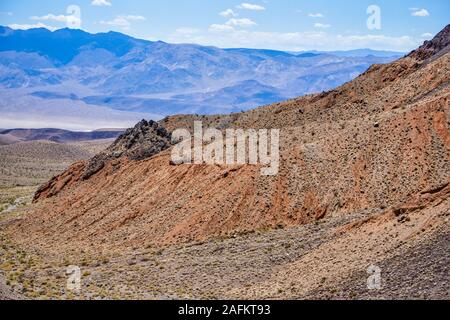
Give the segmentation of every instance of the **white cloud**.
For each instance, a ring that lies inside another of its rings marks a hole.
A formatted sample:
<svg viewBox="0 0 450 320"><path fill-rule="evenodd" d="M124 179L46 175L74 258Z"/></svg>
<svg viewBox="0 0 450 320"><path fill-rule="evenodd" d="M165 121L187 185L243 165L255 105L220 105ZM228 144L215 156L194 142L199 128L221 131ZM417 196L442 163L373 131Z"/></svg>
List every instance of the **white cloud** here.
<svg viewBox="0 0 450 320"><path fill-rule="evenodd" d="M33 16L29 18L32 20L47 20L61 22L67 22L70 16L62 15L46 14L48 15L40 16Z"/></svg>
<svg viewBox="0 0 450 320"><path fill-rule="evenodd" d="M81 17L77 15L73 14L69 15L59 15L51 14L52 13L42 16L34 16L30 17L31 20L44 21L52 21L64 23L69 27L80 28L82 23Z"/></svg>
<svg viewBox="0 0 450 320"><path fill-rule="evenodd" d="M308 14L309 17L314 18L323 18L324 16L323 14L319 13L312 13Z"/></svg>
<svg viewBox="0 0 450 320"><path fill-rule="evenodd" d="M116 16L113 20L105 21L101 21L98 23L105 25L122 28L124 30L129 30L131 26L131 23L135 21L145 21L146 19L145 17L138 15L118 15L120 16Z"/></svg>
<svg viewBox="0 0 450 320"><path fill-rule="evenodd" d="M250 19L246 18L242 18L238 19L237 18L233 18L229 20L225 23L225 24L229 26L245 27L249 27L257 25L256 22L255 22Z"/></svg>
<svg viewBox="0 0 450 320"><path fill-rule="evenodd" d="M367 34L369 35L351 35L347 36L337 35L336 40L342 47L364 48L368 48L384 50L403 51L408 51L417 48L421 43L421 39L415 39L409 36L403 36L395 37L391 36L379 35Z"/></svg>
<svg viewBox="0 0 450 320"><path fill-rule="evenodd" d="M250 27L257 25L257 23L250 19L246 18L242 18L238 19L236 18L232 18L223 24L214 24L210 25L209 30L215 32L226 32L233 31L235 27L239 27L243 28Z"/></svg>
<svg viewBox="0 0 450 320"><path fill-rule="evenodd" d="M239 15L231 9L226 9L228 10L225 10L219 13L222 17L226 17L226 18L230 17L234 17Z"/></svg>
<svg viewBox="0 0 450 320"><path fill-rule="evenodd" d="M209 26L209 31L214 32L225 32L234 31L234 28L231 26L223 24L213 24Z"/></svg>
<svg viewBox="0 0 450 320"><path fill-rule="evenodd" d="M138 15L125 15L127 16L122 16L125 17L127 20L132 21L145 21L146 19L145 17Z"/></svg>
<svg viewBox="0 0 450 320"><path fill-rule="evenodd" d="M25 30L37 28L45 28L51 31L54 31L58 29L57 27L49 26L40 22L39 23L33 24L12 24L8 25L9 28L17 30Z"/></svg>
<svg viewBox="0 0 450 320"><path fill-rule="evenodd" d="M110 6L113 4L107 0L92 0L91 4L94 6Z"/></svg>
<svg viewBox="0 0 450 320"><path fill-rule="evenodd" d="M257 11L262 11L266 10L266 8L262 6L257 4L245 3L241 3L241 4L236 7L240 9L241 9Z"/></svg>
<svg viewBox="0 0 450 320"><path fill-rule="evenodd" d="M412 16L419 17L426 17L430 15L428 11L425 9L414 8L410 8L411 14Z"/></svg>
<svg viewBox="0 0 450 320"><path fill-rule="evenodd" d="M0 12L0 15L4 15L11 16L14 14L11 12Z"/></svg>
<svg viewBox="0 0 450 320"><path fill-rule="evenodd" d="M329 28L331 25L328 24L316 23L314 25L315 28Z"/></svg>
<svg viewBox="0 0 450 320"><path fill-rule="evenodd" d="M189 38L184 35L173 34L167 41L174 43L195 43L203 45L210 45L227 48L234 47L260 48L290 51L313 50L345 50L365 48L369 48L379 50L389 50L406 52L418 47L423 42L423 38L413 38L409 36L404 36L396 37L381 35L333 35L323 31L293 32L272 32L254 31L246 29L237 29L225 24L215 24L210 26L208 30L199 32Z"/></svg>
<svg viewBox="0 0 450 320"><path fill-rule="evenodd" d="M420 36L423 38L431 39L433 36L433 34L431 33L424 33Z"/></svg>

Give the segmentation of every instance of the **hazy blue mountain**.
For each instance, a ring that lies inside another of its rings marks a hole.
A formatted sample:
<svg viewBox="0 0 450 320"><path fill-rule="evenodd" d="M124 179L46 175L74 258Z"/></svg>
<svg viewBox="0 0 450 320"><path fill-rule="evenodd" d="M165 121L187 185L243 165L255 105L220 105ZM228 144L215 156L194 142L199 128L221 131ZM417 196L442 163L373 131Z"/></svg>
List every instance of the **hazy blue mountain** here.
<svg viewBox="0 0 450 320"><path fill-rule="evenodd" d="M102 130L97 130L86 132L79 132L50 128L44 128L40 129L16 129L0 130L0 141L4 142L10 140L10 143L2 143L7 144L19 142L45 140L60 143L67 143L83 141L87 141L105 139L114 139L116 138L125 131L125 129L119 130L110 130L106 129Z"/></svg>
<svg viewBox="0 0 450 320"><path fill-rule="evenodd" d="M76 55L85 50L103 49L108 51L119 57L127 53L131 50L140 45L144 46L146 42L142 40L135 39L120 33L114 32L91 34L81 30L64 28L52 32L45 28L41 28L26 30L13 30L7 27L0 26L0 36L2 40L0 43L0 51L6 51L10 50L22 52L34 52L47 57L55 62L64 64L70 62Z"/></svg>
<svg viewBox="0 0 450 320"><path fill-rule="evenodd" d="M135 39L124 34L113 32L92 34L79 30L63 29L52 32L45 29L15 30L0 26L0 112L2 112L1 127L18 127L21 123L46 127L58 123L71 129L106 126L110 123L120 127L126 127L142 117L157 118L176 113L214 113L239 111L301 95L330 89L356 77L374 63L384 63L398 58L401 54L389 52L381 52L365 49L346 52L308 52L294 53L272 50L246 49L223 49L190 44L172 44Z"/></svg>
<svg viewBox="0 0 450 320"><path fill-rule="evenodd" d="M390 57L395 56L399 57L404 55L405 53L401 52L391 51L380 50L364 49L353 49L355 50L341 51L309 51L297 53L292 53L296 55L315 54L330 54L335 56L344 57L364 57L368 56L383 57Z"/></svg>

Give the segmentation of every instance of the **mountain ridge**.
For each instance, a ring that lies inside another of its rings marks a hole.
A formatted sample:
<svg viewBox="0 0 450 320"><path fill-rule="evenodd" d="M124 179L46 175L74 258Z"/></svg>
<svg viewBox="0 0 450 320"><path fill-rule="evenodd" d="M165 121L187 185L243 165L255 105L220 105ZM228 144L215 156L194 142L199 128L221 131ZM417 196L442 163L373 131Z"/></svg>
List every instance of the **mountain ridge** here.
<svg viewBox="0 0 450 320"><path fill-rule="evenodd" d="M78 162L40 188L32 205L10 216L0 228L5 245L0 250L14 257L25 251L37 265L24 271L25 280L33 279L33 288L45 288L59 297L66 286L66 278L51 282L70 264L83 266L84 298L187 299L377 299L448 298L450 256L448 249L450 225L450 52L436 43L447 43L450 38L438 39L419 48L420 54L411 54L388 64L376 64L353 80L327 92L307 95L240 113L221 115L176 115L167 117L157 123L142 121L117 140L100 169L84 180L83 176L92 160ZM193 131L194 121L202 121L204 128L231 129L280 129L280 166L277 176L261 176L260 165L179 165L171 161L171 148L167 146L168 134L179 128ZM373 270L382 270L381 290L372 290L367 285ZM151 152L136 160L127 154L141 147ZM157 145L162 147L157 154L152 152Z"/></svg>
<svg viewBox="0 0 450 320"><path fill-rule="evenodd" d="M170 151L136 162L125 157L116 159L83 183L77 182L86 164L79 163L62 175L64 181L69 181L70 188L65 190L58 177L44 194L65 198L70 208L70 198L101 183L104 189L98 200L117 201L115 214L102 221L112 228L124 213L136 217L117 229L117 235L135 230L134 220L147 223L152 241L166 243L196 240L250 229L274 227L278 224L290 226L318 221L329 215L342 215L360 210L397 207L414 194L448 182L450 155L449 151L450 135L448 128L449 104L448 72L450 55L446 53L430 63L408 56L389 64L374 66L356 79L329 92L307 96L237 114L218 116L171 116L159 122L170 132L178 128L192 129L194 120L202 120L205 127L228 128L281 128L281 172L276 178L258 177L258 166L169 166ZM126 180L134 206L130 207L112 196L117 185L113 181ZM160 186L144 196L138 187L143 184ZM155 229L155 220L162 224L165 219L164 212L173 218L162 230ZM230 206L217 205L226 193ZM408 154L416 160L403 162L400 154ZM149 241L148 234L141 230L140 237ZM45 197L37 199L45 207ZM154 172L147 178L144 172ZM59 208L67 213L72 209ZM176 193L178 201L171 201ZM99 237L101 229L94 229ZM240 187L229 187L236 182ZM227 218L227 209L233 214ZM169 209L181 205L176 211ZM142 197L143 204L137 204ZM133 171L134 178L128 176Z"/></svg>
<svg viewBox="0 0 450 320"><path fill-rule="evenodd" d="M89 132L78 132L54 128L32 129L24 129L17 128L13 129L4 129L0 130L0 140L6 140L6 138L13 138L12 142L14 143L28 141L46 140L59 143L66 143L84 141L117 138L124 130L96 130Z"/></svg>
<svg viewBox="0 0 450 320"><path fill-rule="evenodd" d="M388 57L384 56L343 57L326 54L304 54L296 55L282 51L253 49L225 49L189 44L173 44L135 39L119 33L90 34L83 31L64 29L52 32L41 29L18 31L3 28L0 32L0 97L0 110L4 115L0 122L0 127L29 127L34 117L49 122L43 126L54 127L52 123L77 124L83 131L88 124L91 129L107 125L108 121L117 123L118 127L128 127L143 118L158 120L168 115L183 113L198 113L209 114L238 112L258 106L277 102L305 94L325 91L353 79L373 64L392 61L397 55ZM17 123L18 119L24 119L23 124ZM90 116L93 110L97 117Z"/></svg>

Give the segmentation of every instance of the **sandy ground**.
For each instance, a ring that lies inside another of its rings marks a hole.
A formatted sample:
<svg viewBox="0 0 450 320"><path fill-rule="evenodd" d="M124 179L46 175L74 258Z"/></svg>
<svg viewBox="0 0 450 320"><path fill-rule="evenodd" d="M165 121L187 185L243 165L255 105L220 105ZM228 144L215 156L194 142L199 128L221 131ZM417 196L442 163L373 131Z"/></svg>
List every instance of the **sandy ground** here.
<svg viewBox="0 0 450 320"><path fill-rule="evenodd" d="M0 273L0 300L21 300L25 298L23 296L12 291L10 287L6 285L6 279Z"/></svg>

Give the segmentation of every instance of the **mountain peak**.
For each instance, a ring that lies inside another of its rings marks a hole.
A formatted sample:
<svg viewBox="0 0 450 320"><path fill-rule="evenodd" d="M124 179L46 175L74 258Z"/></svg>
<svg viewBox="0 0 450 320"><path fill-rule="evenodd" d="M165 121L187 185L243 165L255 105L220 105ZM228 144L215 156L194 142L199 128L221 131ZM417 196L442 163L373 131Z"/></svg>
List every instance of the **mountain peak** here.
<svg viewBox="0 0 450 320"><path fill-rule="evenodd" d="M431 40L425 41L423 45L416 50L412 51L408 56L421 60L425 60L430 58L434 56L443 54L449 51L450 47L449 48L450 42L450 23L442 30Z"/></svg>
<svg viewBox="0 0 450 320"><path fill-rule="evenodd" d="M148 120L143 119L132 128L129 129L116 140L108 149L109 152L118 154L119 153L125 153L132 158L136 158L140 159L152 156L154 152L148 152L148 147L152 146L152 143L156 142L161 146L170 145L171 136L163 126L152 120L146 121Z"/></svg>
<svg viewBox="0 0 450 320"><path fill-rule="evenodd" d="M141 160L149 158L157 154L171 146L171 135L163 126L152 120L141 120L141 121L121 135L116 140L108 149L91 159L87 166L82 178L85 180L88 179L104 167L105 163L113 159L123 157L127 157L133 160Z"/></svg>

